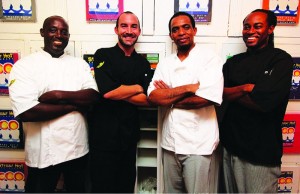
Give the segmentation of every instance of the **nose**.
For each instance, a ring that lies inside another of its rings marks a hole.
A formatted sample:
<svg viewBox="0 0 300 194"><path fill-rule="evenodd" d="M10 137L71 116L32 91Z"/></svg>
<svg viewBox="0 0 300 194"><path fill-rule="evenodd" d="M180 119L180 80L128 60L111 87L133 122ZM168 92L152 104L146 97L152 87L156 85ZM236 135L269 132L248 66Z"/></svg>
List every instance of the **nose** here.
<svg viewBox="0 0 300 194"><path fill-rule="evenodd" d="M181 28L181 26L178 30L178 34L180 35L185 33L185 32L184 28Z"/></svg>
<svg viewBox="0 0 300 194"><path fill-rule="evenodd" d="M248 30L248 33L255 33L255 29L256 28L252 27Z"/></svg>
<svg viewBox="0 0 300 194"><path fill-rule="evenodd" d="M131 27L128 27L127 29L127 33L132 33L132 31L133 31Z"/></svg>
<svg viewBox="0 0 300 194"><path fill-rule="evenodd" d="M62 34L60 30L57 30L56 33L56 37L61 37Z"/></svg>

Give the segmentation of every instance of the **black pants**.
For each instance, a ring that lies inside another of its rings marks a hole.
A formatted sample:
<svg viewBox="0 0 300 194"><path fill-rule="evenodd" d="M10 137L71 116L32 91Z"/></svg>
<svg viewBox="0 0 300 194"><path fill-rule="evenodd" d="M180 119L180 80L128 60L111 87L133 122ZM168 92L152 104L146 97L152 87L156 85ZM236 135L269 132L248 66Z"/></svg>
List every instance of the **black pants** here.
<svg viewBox="0 0 300 194"><path fill-rule="evenodd" d="M37 168L28 167L28 176L25 185L25 193L54 193L59 178L62 172L64 178L64 182L67 192L76 193L82 193L86 192L86 183L87 171L88 155L84 155L86 156L59 164L41 169Z"/></svg>
<svg viewBox="0 0 300 194"><path fill-rule="evenodd" d="M125 151L90 151L91 157L90 163L91 173L90 171L91 177L91 188L93 193L133 193L135 184L136 176L136 145L130 149Z"/></svg>

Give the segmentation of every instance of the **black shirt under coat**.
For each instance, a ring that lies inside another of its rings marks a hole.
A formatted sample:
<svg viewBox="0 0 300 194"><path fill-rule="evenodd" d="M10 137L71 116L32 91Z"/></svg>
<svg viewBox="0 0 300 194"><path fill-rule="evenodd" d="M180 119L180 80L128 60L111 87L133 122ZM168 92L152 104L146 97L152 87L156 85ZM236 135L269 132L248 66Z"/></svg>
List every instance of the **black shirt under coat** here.
<svg viewBox="0 0 300 194"><path fill-rule="evenodd" d="M240 104L236 101L228 103L220 128L220 139L222 144L230 153L255 164L268 165L272 166L281 164L281 160L283 148L282 141L282 130L281 126L285 112L289 97L293 67L293 61L290 55L284 51L280 49L268 46L264 48L253 52L249 51L234 56L226 61L223 68L225 87L232 87L250 83L255 84L254 90L250 93L250 98L264 111L259 111L248 108Z"/></svg>
<svg viewBox="0 0 300 194"><path fill-rule="evenodd" d="M121 86L122 85L131 85L138 84L143 87L145 95L149 84L151 80L151 71L149 62L142 56L135 51L130 56L126 56L123 50L117 45L110 48L102 48L97 50L94 55L94 67L95 77L101 97L98 103L94 105L93 109L88 116L89 124L89 140L90 148L96 150L108 151L119 150L126 150L130 147L135 146L139 138L140 124L139 122L138 107L128 102L121 100L111 100L102 98L104 94Z"/></svg>

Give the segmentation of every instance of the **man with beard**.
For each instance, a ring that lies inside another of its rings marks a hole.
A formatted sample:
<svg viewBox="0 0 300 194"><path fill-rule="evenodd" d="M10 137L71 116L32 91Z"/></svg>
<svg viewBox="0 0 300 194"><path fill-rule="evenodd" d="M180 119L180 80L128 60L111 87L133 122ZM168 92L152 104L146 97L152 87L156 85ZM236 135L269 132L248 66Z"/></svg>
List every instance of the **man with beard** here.
<svg viewBox="0 0 300 194"><path fill-rule="evenodd" d="M247 47L247 51L236 55L228 59L224 65L223 69L224 77L224 105L221 106L222 110L227 103L227 107L220 126L220 137L224 150L224 172L226 192L231 193L277 193L277 180L281 173L280 169L283 145L282 144L282 130L281 126L288 101L291 84L293 65L293 61L290 55L284 51L274 47L274 30L277 23L276 15L272 11L259 9L248 14L243 22L243 28L242 33L244 42Z"/></svg>
<svg viewBox="0 0 300 194"><path fill-rule="evenodd" d="M124 12L118 17L114 31L118 36L118 42L114 47L98 49L94 55L94 63L95 79L100 89L101 98L95 105L89 116L90 138L91 160L91 180L92 192L103 193L133 193L136 179L136 150L140 127L139 123L138 106L148 106L146 91L151 79L151 71L149 62L142 56L136 52L134 46L137 41L141 31L139 21L136 15L131 12Z"/></svg>
<svg viewBox="0 0 300 194"><path fill-rule="evenodd" d="M67 192L73 193L77 192L81 193L86 192L85 185L85 175L87 174L88 154L89 150L88 143L88 134L86 122L84 115L92 102L98 99L99 94L96 83L91 73L89 65L82 59L72 57L65 54L64 50L68 44L70 35L68 23L61 16L52 16L45 19L43 26L40 30L40 34L44 39L44 49L18 60L11 70L10 77L9 92L13 110L15 117L19 117L22 121L25 135L25 152L26 164L28 167L28 175L25 185L25 192L30 193L54 193L61 172L64 176L64 181Z"/></svg>
<svg viewBox="0 0 300 194"><path fill-rule="evenodd" d="M220 105L222 101L223 83L223 77L222 70L223 62L214 52L201 45L195 44L194 40L197 30L194 19L192 16L184 12L178 12L173 15L169 22L169 36L173 40L177 47L177 53L173 54L158 64L151 82L148 89L149 101L152 103L166 108L163 123L162 135L163 161L164 187L166 193L200 193L217 192L211 182L219 172L212 167L215 161L215 150L218 146L219 138L218 124L214 105Z"/></svg>

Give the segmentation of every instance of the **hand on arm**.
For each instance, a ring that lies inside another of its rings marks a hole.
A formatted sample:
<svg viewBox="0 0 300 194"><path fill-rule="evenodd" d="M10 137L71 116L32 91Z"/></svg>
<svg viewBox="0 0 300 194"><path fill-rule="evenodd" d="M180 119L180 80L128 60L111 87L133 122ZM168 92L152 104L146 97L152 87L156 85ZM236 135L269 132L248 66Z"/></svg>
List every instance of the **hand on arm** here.
<svg viewBox="0 0 300 194"><path fill-rule="evenodd" d="M224 98L225 99L229 101L236 101L240 104L250 109L261 111L263 110L251 99L249 95L252 91L255 85L253 84L243 84L245 85L235 86L237 87L224 88L223 96Z"/></svg>
<svg viewBox="0 0 300 194"><path fill-rule="evenodd" d="M142 92L144 92L142 87L140 85L136 84L134 85L122 85L119 87L111 91L104 94L104 98L114 100L123 100L136 105L141 106L149 106L148 99L147 101L147 96Z"/></svg>
<svg viewBox="0 0 300 194"><path fill-rule="evenodd" d="M246 84L242 85L233 87L225 87L224 90L223 95L224 99L230 101L234 101L252 92L253 89L255 85L253 84Z"/></svg>
<svg viewBox="0 0 300 194"><path fill-rule="evenodd" d="M20 118L25 122L29 122L44 121L56 118L71 112L74 111L78 111L84 113L89 107L93 102L97 100L99 96L98 92L92 89L83 89L85 90L73 91L60 91L56 90L47 92L40 96L39 101L40 103L28 110L21 114L20 113Z"/></svg>
<svg viewBox="0 0 300 194"><path fill-rule="evenodd" d="M92 89L82 89L84 90L74 91L65 91L55 90L47 92L43 94L39 97L39 102L51 104L71 104L80 106L84 106L89 105L96 101L99 97L99 93L96 90Z"/></svg>
<svg viewBox="0 0 300 194"><path fill-rule="evenodd" d="M198 96L194 95L191 96L187 97L177 102L173 105L173 107L183 109L197 109L212 105L216 104L213 102Z"/></svg>
<svg viewBox="0 0 300 194"><path fill-rule="evenodd" d="M164 81L158 80L160 81L154 81L154 85L157 89L153 90L149 96L149 101L154 104L160 106L170 106L180 100L188 96L190 96L194 94L198 89L200 84L199 83L193 84L189 84L173 88L169 88L168 85L163 82Z"/></svg>
<svg viewBox="0 0 300 194"><path fill-rule="evenodd" d="M148 101L147 96L143 93L139 93L141 94L137 94L133 96L129 97L126 99L124 100L135 105L140 106L150 106L149 102Z"/></svg>
<svg viewBox="0 0 300 194"><path fill-rule="evenodd" d="M62 104L57 105L53 104L50 104L40 103L30 109L20 114L19 116L23 122L32 122L45 121L53 119L71 112L73 111L77 111L77 107L72 105Z"/></svg>

